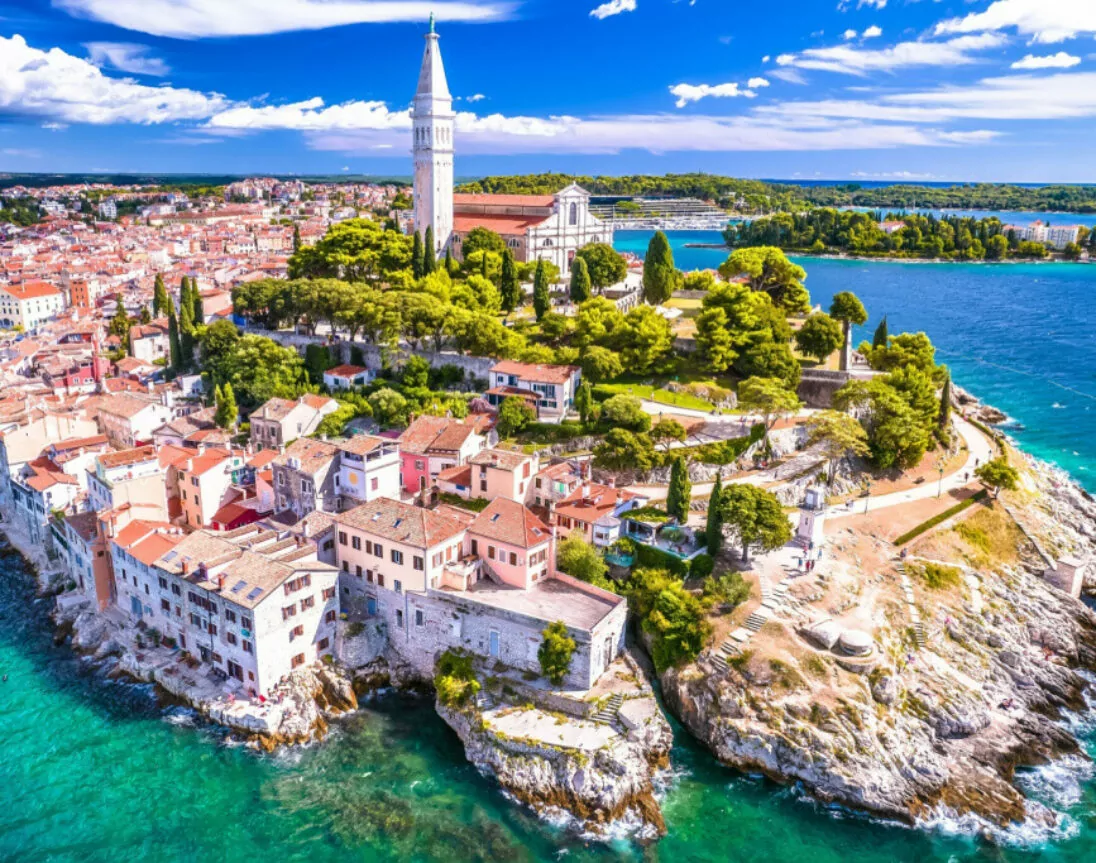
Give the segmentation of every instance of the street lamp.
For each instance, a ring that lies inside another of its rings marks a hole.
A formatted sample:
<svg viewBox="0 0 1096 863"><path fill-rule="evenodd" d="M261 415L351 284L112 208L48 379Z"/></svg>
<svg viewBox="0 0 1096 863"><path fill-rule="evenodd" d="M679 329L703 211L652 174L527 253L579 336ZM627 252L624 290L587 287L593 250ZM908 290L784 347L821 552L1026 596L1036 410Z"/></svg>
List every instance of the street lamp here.
<svg viewBox="0 0 1096 863"><path fill-rule="evenodd" d="M937 499L942 495L942 481L945 469L943 465L938 466L939 478Z"/></svg>
<svg viewBox="0 0 1096 863"><path fill-rule="evenodd" d="M870 499L872 483L870 479L866 481L866 488L867 494L865 502L865 508L864 512L867 514L870 503Z"/></svg>

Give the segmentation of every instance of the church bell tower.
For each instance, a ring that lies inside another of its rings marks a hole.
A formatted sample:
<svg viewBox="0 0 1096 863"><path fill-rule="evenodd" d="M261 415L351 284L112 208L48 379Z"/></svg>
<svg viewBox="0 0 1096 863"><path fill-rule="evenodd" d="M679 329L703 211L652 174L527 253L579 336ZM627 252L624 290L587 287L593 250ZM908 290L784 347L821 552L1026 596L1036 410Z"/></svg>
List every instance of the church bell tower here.
<svg viewBox="0 0 1096 863"><path fill-rule="evenodd" d="M432 14L429 33L425 35L426 45L412 109L414 178L414 229L425 237L427 227L432 228L434 247L431 251L436 257L447 245L453 228L453 146L454 114Z"/></svg>

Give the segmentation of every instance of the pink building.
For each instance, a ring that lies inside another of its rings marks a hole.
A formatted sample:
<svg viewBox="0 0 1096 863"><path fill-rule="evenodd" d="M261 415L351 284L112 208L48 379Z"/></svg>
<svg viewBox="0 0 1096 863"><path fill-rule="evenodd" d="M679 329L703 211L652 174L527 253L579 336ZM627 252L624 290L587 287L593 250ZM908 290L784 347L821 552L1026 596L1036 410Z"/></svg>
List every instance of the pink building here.
<svg viewBox="0 0 1096 863"><path fill-rule="evenodd" d="M487 443L487 437L477 431L478 425L473 421L463 421L447 418L424 416L414 420L399 438L401 459L401 486L405 492L413 494L436 484L439 474L444 470L466 464L469 458L484 448Z"/></svg>

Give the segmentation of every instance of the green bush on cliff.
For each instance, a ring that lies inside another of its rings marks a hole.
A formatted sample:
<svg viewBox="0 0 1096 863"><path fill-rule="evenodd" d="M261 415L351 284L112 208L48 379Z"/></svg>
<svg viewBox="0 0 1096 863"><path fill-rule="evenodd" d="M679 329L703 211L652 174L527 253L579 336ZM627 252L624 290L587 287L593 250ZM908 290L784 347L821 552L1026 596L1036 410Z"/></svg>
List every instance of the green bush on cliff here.
<svg viewBox="0 0 1096 863"><path fill-rule="evenodd" d="M475 676L471 655L456 649L449 649L439 658L435 673L434 683L438 699L446 707L464 707L480 690L480 685Z"/></svg>
<svg viewBox="0 0 1096 863"><path fill-rule="evenodd" d="M566 625L561 621L555 621L542 631L543 640L538 650L538 660L545 676L554 686L560 686L569 670L577 643L570 637Z"/></svg>
<svg viewBox="0 0 1096 863"><path fill-rule="evenodd" d="M651 658L659 674L670 667L694 660L705 646L711 634L711 628L705 617L704 605L699 598L685 590L681 581L665 570L653 569L636 569L623 590L644 632L651 637Z"/></svg>

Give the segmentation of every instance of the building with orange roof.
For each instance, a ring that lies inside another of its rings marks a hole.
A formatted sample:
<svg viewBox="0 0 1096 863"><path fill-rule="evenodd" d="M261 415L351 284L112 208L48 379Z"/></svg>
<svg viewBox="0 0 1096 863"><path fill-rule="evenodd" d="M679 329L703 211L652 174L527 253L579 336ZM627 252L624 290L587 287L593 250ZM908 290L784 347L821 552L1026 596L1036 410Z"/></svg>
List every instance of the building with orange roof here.
<svg viewBox="0 0 1096 863"><path fill-rule="evenodd" d="M314 433L324 418L338 409L338 403L332 398L308 394L295 399L272 398L250 414L251 439L257 447L278 448Z"/></svg>
<svg viewBox="0 0 1096 863"><path fill-rule="evenodd" d="M193 529L198 529L212 526L215 514L229 499L230 490L241 481L246 459L244 452L213 448L199 452L177 466L179 494L184 524Z"/></svg>
<svg viewBox="0 0 1096 863"><path fill-rule="evenodd" d="M450 468L461 466L488 444L491 434L478 427L477 422L469 419L462 420L424 415L413 420L399 437L401 468L401 486L405 492L416 493L436 484L440 473Z"/></svg>
<svg viewBox="0 0 1096 863"><path fill-rule="evenodd" d="M31 280L15 285L0 285L0 327L9 328L20 327L31 332L51 320L63 311L65 306L64 297L60 289L43 281Z"/></svg>
<svg viewBox="0 0 1096 863"><path fill-rule="evenodd" d="M525 398L533 404L539 417L552 418L561 418L572 408L577 390L581 381L581 370L578 366L562 365L534 364L505 360L494 364L489 373L489 389L486 394L490 404L497 408L505 398L515 395Z"/></svg>

